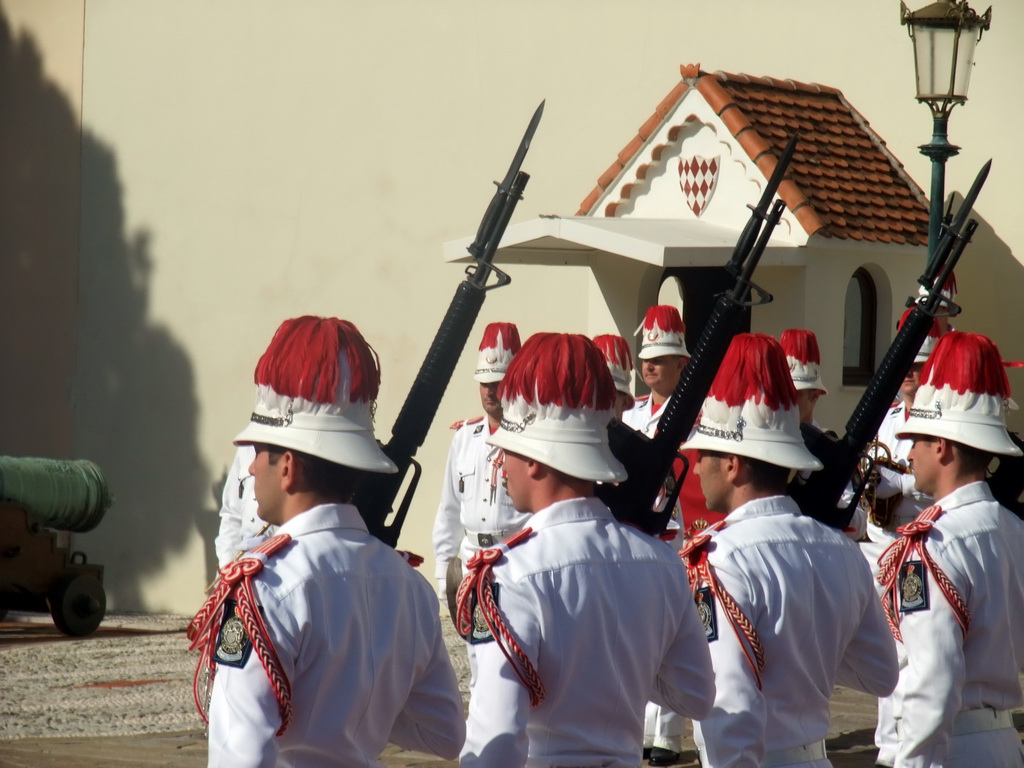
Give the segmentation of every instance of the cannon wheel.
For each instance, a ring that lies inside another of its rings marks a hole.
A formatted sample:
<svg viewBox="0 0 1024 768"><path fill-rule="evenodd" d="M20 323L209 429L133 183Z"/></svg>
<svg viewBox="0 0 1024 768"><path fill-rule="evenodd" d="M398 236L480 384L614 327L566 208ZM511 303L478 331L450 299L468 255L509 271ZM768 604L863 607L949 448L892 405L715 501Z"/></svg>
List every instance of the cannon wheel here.
<svg viewBox="0 0 1024 768"><path fill-rule="evenodd" d="M47 599L53 622L62 633L72 636L85 636L96 630L105 615L106 599L102 585L97 579L89 575L79 574L65 579L52 590Z"/></svg>

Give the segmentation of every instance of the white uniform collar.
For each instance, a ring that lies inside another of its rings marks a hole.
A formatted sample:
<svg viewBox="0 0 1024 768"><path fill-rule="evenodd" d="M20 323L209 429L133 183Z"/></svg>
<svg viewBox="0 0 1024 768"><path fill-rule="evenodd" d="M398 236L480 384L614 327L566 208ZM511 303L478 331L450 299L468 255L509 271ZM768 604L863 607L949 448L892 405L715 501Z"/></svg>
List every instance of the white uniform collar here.
<svg viewBox="0 0 1024 768"><path fill-rule="evenodd" d="M987 481L976 481L960 487L935 503L942 508L945 513L953 509L980 501L995 501Z"/></svg>
<svg viewBox="0 0 1024 768"><path fill-rule="evenodd" d="M323 504L318 505L298 514L279 528L278 533L287 533L295 537L303 534L317 531L342 528L358 530L364 532L368 531L366 525L355 506L350 504Z"/></svg>
<svg viewBox="0 0 1024 768"><path fill-rule="evenodd" d="M563 501L557 502L533 514L526 524L535 531L563 523L587 520L609 520L614 519L612 513L604 503L596 497L581 497Z"/></svg>
<svg viewBox="0 0 1024 768"><path fill-rule="evenodd" d="M728 514L725 520L729 523L735 523L746 519L787 514L799 514L799 508L795 501L788 495L777 495L752 500L738 507Z"/></svg>

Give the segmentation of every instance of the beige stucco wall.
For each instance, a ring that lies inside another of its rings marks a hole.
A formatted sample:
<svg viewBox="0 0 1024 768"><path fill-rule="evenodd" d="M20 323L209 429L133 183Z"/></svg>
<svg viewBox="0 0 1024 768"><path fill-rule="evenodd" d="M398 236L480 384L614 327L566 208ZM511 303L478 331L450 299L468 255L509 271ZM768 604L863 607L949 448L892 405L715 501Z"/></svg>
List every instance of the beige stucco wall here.
<svg viewBox="0 0 1024 768"><path fill-rule="evenodd" d="M10 36L23 35L39 53L39 88L60 97L59 178L52 216L65 303L79 306L55 322L58 389L5 383L19 404L4 406L4 450L11 453L52 451L94 458L107 470L119 500L100 528L76 542L106 568L106 583L114 607L188 612L196 606L211 572L215 506L211 489L231 460L231 438L248 416L252 367L281 318L301 313L339 314L355 321L381 354L385 377L377 423L385 438L463 270L441 260L442 243L473 232L535 105L547 97L547 109L525 167L533 176L515 221L545 213L571 214L621 147L675 83L680 63L701 62L704 68L821 82L841 88L926 190L930 166L915 148L930 138L930 114L913 100L911 47L892 0L871 0L840 20L827 2L792 0L783 7L732 0L709 4L676 0L525 2L496 6L466 0L354 2L242 0L0 0L0 16ZM1024 68L1018 42L1024 29L1024 5L996 2L992 29L979 46L970 104L953 112L949 138L965 148L948 166L948 188L965 189L984 159L995 158L992 177L977 206L983 230L959 274L965 314L958 326L993 334L1009 358L1024 359L1024 339L1020 338L1024 219L1017 210L1021 162L1014 129L1024 110L1005 88ZM524 332L560 329L597 333L630 313L625 300L607 301L614 273L523 264L508 267L515 282L487 298L475 337L487 320L514 319ZM466 353L421 455L426 475L401 544L429 556L429 526L452 421L479 411ZM853 270L839 259L806 275L838 290ZM35 281L18 308L18 322L37 322L33 310L50 307ZM795 323L810 312L787 306L771 322ZM827 412L835 426L848 414Z"/></svg>

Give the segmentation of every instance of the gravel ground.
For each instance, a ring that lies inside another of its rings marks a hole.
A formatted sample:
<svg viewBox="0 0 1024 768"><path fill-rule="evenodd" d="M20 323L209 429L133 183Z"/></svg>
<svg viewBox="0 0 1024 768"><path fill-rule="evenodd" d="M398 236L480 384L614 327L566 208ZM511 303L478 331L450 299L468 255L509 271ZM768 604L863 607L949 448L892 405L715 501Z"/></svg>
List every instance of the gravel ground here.
<svg viewBox="0 0 1024 768"><path fill-rule="evenodd" d="M192 681L197 655L189 652L185 631L189 618L164 615L113 614L105 618L100 632L86 638L20 641L16 635L5 635L0 647L0 739L118 736L165 733L195 729L202 726L192 698ZM446 637L464 695L468 695L468 662L450 621L446 621ZM40 614L9 614L5 621L51 625L49 618Z"/></svg>
<svg viewBox="0 0 1024 768"><path fill-rule="evenodd" d="M196 657L187 651L186 617L161 615L109 614L99 631L88 638L72 639L58 635L48 617L37 614L12 614L0 626L0 766L23 768L97 768L154 766L200 768L206 763L206 744L192 698L192 678ZM874 765L873 733L875 718L875 699L841 687L832 698L832 727L828 741L829 756L835 768L869 768ZM390 746L381 759L389 768L455 768L453 763ZM463 646L446 616L443 621L451 657L465 695L468 699L468 664ZM687 751L679 768L695 768L695 754ZM1014 717L1018 730L1024 730L1024 715ZM31 628L14 622L32 621ZM684 746L692 751L692 740Z"/></svg>
<svg viewBox="0 0 1024 768"><path fill-rule="evenodd" d="M113 736L186 730L196 727L197 719L191 697L192 654L188 653L184 632L187 620L182 617L113 615L104 622L104 628L121 627L129 633L106 638L102 632L87 638L47 642L42 641L0 646L3 674L0 678L0 739L89 736ZM25 618L8 616L8 620Z"/></svg>

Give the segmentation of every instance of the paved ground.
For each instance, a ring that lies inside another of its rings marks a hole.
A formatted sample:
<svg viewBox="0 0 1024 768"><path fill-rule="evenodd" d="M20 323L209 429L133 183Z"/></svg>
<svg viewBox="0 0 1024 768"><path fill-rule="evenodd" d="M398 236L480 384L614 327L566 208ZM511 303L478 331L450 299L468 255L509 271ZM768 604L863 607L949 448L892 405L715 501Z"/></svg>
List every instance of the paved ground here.
<svg viewBox="0 0 1024 768"><path fill-rule="evenodd" d="M194 657L188 653L184 630L187 620L181 616L110 615L98 631L88 638L72 639L60 635L45 616L9 615L0 628L0 766L35 768L105 768L109 766L171 766L177 768L197 768L206 764L206 744L192 700L191 685ZM840 688L833 699L833 729L827 744L835 768L870 768L873 764L874 700L855 692ZM454 764L393 747L381 758L389 768L438 768ZM468 672L460 642L446 621L453 660L465 690ZM695 754L686 752L682 766L696 766ZM1019 730L1024 730L1023 716L1017 720Z"/></svg>

